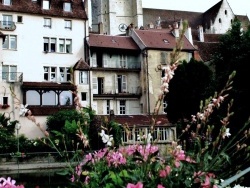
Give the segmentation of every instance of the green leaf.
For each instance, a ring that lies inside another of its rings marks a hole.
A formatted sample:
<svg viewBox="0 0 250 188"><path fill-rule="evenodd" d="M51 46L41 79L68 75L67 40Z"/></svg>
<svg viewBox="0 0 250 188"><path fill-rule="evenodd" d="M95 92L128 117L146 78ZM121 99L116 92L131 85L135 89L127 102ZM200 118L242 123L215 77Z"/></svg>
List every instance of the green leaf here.
<svg viewBox="0 0 250 188"><path fill-rule="evenodd" d="M122 170L119 174L120 177L129 177L129 175L127 171L128 170Z"/></svg>
<svg viewBox="0 0 250 188"><path fill-rule="evenodd" d="M123 181L120 176L115 173L112 171L110 171L109 175L113 182L117 185L123 185Z"/></svg>

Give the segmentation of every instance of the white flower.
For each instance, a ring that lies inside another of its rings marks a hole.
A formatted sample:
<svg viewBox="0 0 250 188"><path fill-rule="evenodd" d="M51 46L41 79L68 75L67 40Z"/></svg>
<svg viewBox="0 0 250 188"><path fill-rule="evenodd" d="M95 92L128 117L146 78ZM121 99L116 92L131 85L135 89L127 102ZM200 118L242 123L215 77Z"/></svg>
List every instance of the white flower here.
<svg viewBox="0 0 250 188"><path fill-rule="evenodd" d="M226 130L223 135L223 138L228 137L232 134L230 133L229 132L230 128L226 128Z"/></svg>
<svg viewBox="0 0 250 188"><path fill-rule="evenodd" d="M28 111L30 109L27 109L28 104L24 105L22 103L20 108L19 115L21 116L25 116L25 115Z"/></svg>
<svg viewBox="0 0 250 188"><path fill-rule="evenodd" d="M149 144L151 139L152 139L151 133L148 133L147 138L147 144Z"/></svg>
<svg viewBox="0 0 250 188"><path fill-rule="evenodd" d="M105 132L103 129L100 134L100 135L102 138L103 143L107 144L108 146L112 146L113 137L114 136L105 134Z"/></svg>

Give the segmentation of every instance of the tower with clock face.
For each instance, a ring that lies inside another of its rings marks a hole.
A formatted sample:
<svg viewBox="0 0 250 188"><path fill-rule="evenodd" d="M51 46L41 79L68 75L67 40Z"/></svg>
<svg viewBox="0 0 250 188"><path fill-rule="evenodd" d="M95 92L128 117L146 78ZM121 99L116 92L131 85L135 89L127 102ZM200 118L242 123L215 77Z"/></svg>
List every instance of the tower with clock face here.
<svg viewBox="0 0 250 188"><path fill-rule="evenodd" d="M91 20L92 22L92 31L95 32L102 34L115 35L125 35L127 26L133 23L134 27L140 27L144 24L143 23L142 0L91 0L92 14Z"/></svg>

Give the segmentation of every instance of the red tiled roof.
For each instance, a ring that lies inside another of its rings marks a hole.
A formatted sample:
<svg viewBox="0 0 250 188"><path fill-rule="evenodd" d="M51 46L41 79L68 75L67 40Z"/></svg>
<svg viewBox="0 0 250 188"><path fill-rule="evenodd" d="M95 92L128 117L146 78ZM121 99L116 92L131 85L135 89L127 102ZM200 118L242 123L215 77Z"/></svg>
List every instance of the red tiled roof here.
<svg viewBox="0 0 250 188"><path fill-rule="evenodd" d="M146 115L114 115L113 119L114 121L123 125L126 124L131 127L132 126L136 125L137 126L150 126L151 124L152 116ZM157 115L156 118L157 126L165 126L170 124L166 116L167 115Z"/></svg>
<svg viewBox="0 0 250 188"><path fill-rule="evenodd" d="M176 46L176 38L172 33L167 30L162 29L146 30L139 30L135 29L134 31L137 35L140 40L142 41L146 48L163 49L171 50L175 48ZM182 50L190 50L194 51L195 50L194 46L190 43L186 37L184 37ZM169 42L164 42L165 40Z"/></svg>
<svg viewBox="0 0 250 188"><path fill-rule="evenodd" d="M94 34L90 34L88 43L90 47L101 47L106 48L121 49L138 50L139 50L139 48L136 43L135 43L131 37L127 36L114 36L106 35Z"/></svg>
<svg viewBox="0 0 250 188"><path fill-rule="evenodd" d="M81 58L78 62L77 60L77 62L74 66L73 69L76 70L89 70L90 68L88 64Z"/></svg>
<svg viewBox="0 0 250 188"><path fill-rule="evenodd" d="M72 12L67 12L63 11L63 0L50 0L50 7L52 7L48 10L43 10L42 7L42 0L38 0L35 2L30 1L32 0L12 0L12 5L8 6L1 3L0 4L0 10L10 12L10 11L19 13L38 14L49 16L65 17L70 18L83 19L87 20L87 16L85 10L84 11L83 1L81 0L77 0L71 1L72 5Z"/></svg>
<svg viewBox="0 0 250 188"><path fill-rule="evenodd" d="M194 44L197 46L198 52L202 60L202 61L206 62L211 60L212 56L216 51L219 45L219 43L217 42L200 42L194 41Z"/></svg>

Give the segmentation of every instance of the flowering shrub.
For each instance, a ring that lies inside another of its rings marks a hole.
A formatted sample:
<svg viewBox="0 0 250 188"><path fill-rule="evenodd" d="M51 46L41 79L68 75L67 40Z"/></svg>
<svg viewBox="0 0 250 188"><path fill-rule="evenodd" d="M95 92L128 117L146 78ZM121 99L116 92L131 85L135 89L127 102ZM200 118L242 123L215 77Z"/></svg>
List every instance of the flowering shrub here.
<svg viewBox="0 0 250 188"><path fill-rule="evenodd" d="M2 177L0 179L0 188L24 188L24 186L22 185L15 185L16 181L12 179L12 181L10 177L9 177L6 179Z"/></svg>

